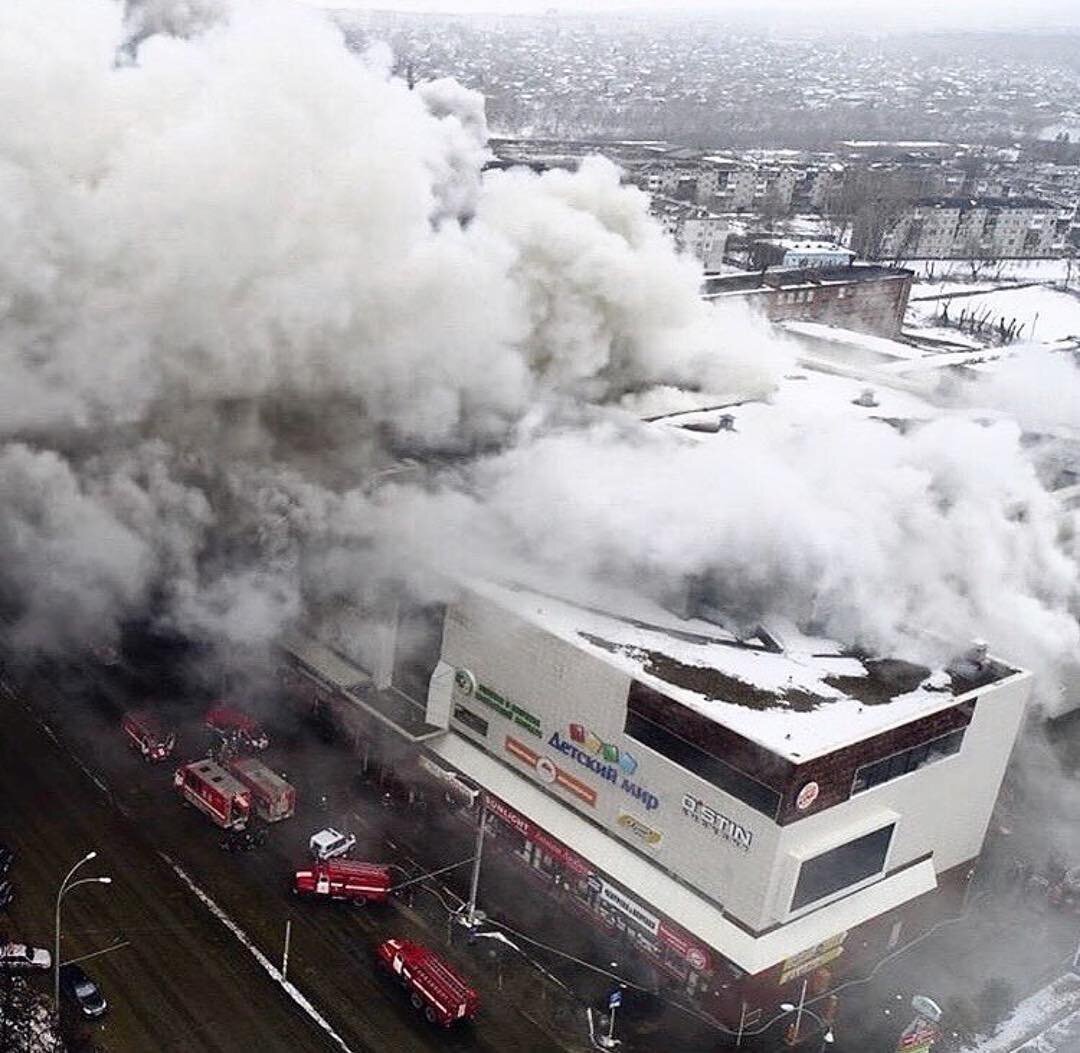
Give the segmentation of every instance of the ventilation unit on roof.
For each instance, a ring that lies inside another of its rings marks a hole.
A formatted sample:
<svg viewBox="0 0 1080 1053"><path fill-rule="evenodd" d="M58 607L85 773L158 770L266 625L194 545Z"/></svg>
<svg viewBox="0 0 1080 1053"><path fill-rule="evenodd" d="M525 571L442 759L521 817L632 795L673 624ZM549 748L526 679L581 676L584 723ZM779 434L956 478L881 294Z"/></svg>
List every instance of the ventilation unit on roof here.
<svg viewBox="0 0 1080 1053"><path fill-rule="evenodd" d="M879 405L873 388L865 388L858 397L852 400L853 404L863 407L871 408L880 406Z"/></svg>

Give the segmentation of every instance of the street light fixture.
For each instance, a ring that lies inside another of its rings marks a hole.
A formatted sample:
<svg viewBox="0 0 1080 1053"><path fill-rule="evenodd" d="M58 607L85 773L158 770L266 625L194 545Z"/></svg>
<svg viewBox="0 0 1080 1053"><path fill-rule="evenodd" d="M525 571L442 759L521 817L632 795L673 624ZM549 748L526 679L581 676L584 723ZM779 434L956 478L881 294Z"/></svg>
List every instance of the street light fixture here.
<svg viewBox="0 0 1080 1053"><path fill-rule="evenodd" d="M54 956L53 960L54 980L54 1012L58 1021L60 1016L59 974L60 964L61 903L65 894L77 886L89 883L111 884L111 877L103 876L80 879L72 882L71 878L80 867L96 858L96 851L91 851L70 869L61 884L56 898L55 911Z"/></svg>

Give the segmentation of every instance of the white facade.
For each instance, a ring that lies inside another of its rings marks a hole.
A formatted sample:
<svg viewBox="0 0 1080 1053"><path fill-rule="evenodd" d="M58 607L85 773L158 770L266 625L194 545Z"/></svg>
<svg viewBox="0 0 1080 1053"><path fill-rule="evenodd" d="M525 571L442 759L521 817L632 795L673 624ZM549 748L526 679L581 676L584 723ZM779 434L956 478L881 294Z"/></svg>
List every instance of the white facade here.
<svg viewBox="0 0 1080 1053"><path fill-rule="evenodd" d="M627 734L628 692L636 677L618 662L573 641L573 634L545 623L555 609L564 620L566 607L539 595L485 587L467 594L447 614L439 676L455 675L451 731L497 761L497 769L478 764L463 772L497 795L511 793L513 807L526 807L540 789L550 811L566 810L586 822L573 847L591 859L608 840L653 863L656 887L670 900L692 901L698 927L692 931L741 967L756 972L934 887L934 876L977 857L1024 709L1028 688L1028 674L1015 673L967 695L941 697L939 706L958 705L970 697L979 698L959 751L794 822L781 823ZM792 905L802 864L834 848L892 826L881 870L827 895ZM795 741L818 745L823 756L833 728L807 724ZM872 719L901 726L911 720L911 711L887 712L892 703L876 707ZM498 773L499 786L485 785L485 771ZM768 741L774 732L766 726L761 739Z"/></svg>

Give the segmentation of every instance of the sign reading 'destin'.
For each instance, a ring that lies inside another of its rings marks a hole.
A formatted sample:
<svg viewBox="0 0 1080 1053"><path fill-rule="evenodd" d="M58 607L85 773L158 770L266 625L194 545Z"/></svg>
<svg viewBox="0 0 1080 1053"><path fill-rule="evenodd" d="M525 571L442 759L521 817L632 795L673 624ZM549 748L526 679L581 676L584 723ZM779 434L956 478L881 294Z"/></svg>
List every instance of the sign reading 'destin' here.
<svg viewBox="0 0 1080 1053"><path fill-rule="evenodd" d="M750 850L754 833L691 795L684 793L682 797L682 812L687 816L745 852Z"/></svg>

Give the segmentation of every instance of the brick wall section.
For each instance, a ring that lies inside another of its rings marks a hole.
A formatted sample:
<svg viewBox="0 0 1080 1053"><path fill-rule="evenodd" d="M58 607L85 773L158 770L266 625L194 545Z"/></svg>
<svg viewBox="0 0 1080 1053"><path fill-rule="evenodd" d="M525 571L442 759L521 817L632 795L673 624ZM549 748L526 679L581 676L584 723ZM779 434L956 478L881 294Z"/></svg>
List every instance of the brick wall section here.
<svg viewBox="0 0 1080 1053"><path fill-rule="evenodd" d="M770 321L793 320L821 322L885 337L895 337L900 331L912 284L910 275L874 281L855 281L850 283L821 285L813 289L813 299L802 302L785 302L782 289L770 290L753 298L751 302L761 302Z"/></svg>

